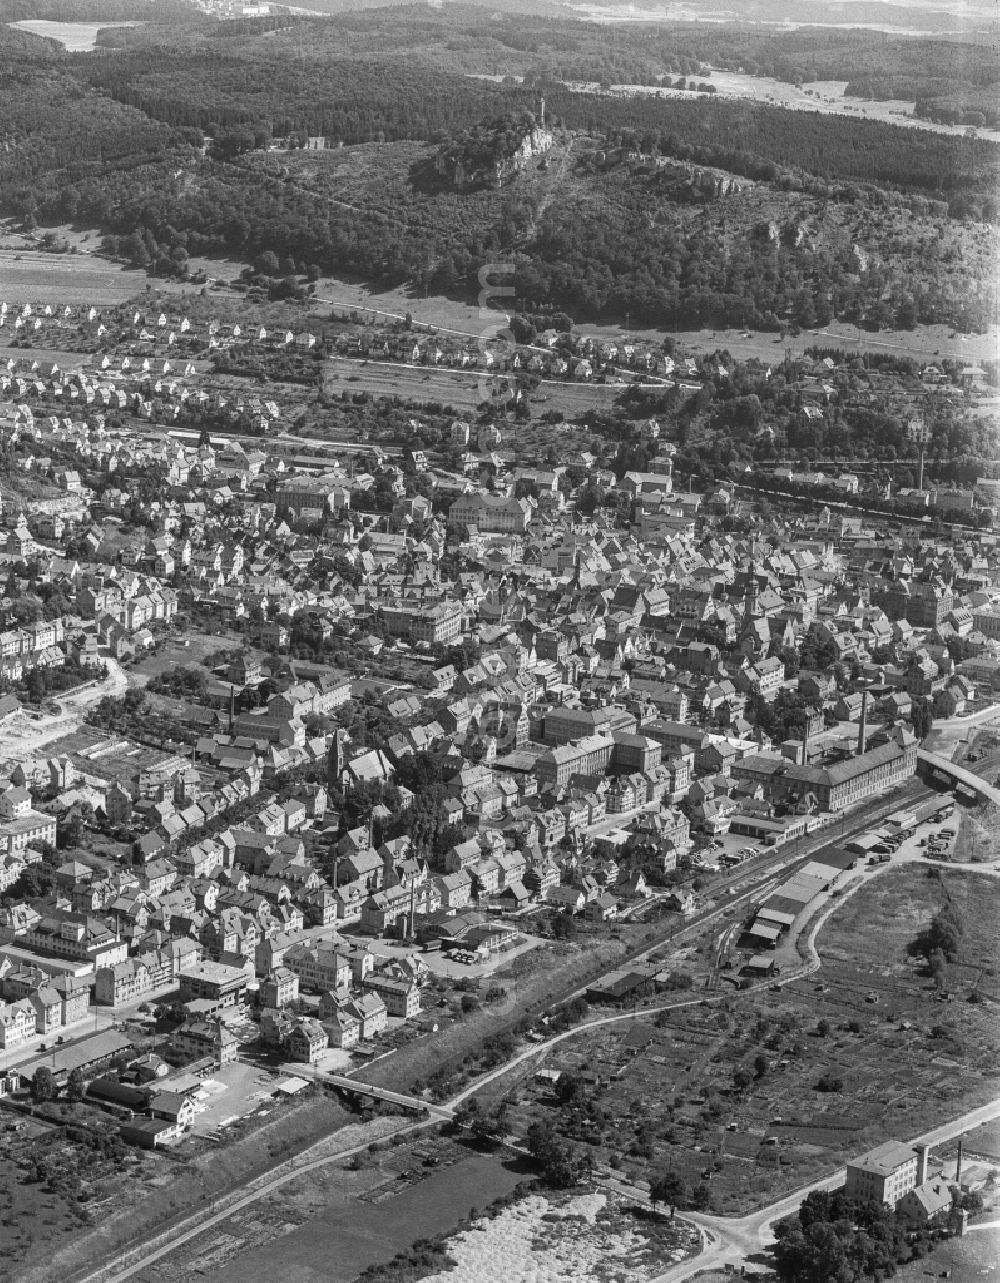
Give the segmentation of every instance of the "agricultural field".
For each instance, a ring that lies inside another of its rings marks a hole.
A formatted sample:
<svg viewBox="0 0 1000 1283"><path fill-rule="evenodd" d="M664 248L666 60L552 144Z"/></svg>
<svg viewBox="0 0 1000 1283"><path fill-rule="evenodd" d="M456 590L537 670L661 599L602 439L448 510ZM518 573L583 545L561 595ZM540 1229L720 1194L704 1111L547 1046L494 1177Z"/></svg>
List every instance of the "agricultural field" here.
<svg viewBox="0 0 1000 1283"><path fill-rule="evenodd" d="M267 1283L279 1276L294 1283L350 1283L365 1267L387 1260L416 1241L451 1231L460 1218L508 1193L531 1173L521 1161L480 1154L455 1141L436 1139L373 1154L355 1167L327 1166L287 1185L264 1203L255 1204L193 1243L148 1276L168 1283L208 1271L218 1283ZM424 1166L429 1157L435 1166Z"/></svg>
<svg viewBox="0 0 1000 1283"><path fill-rule="evenodd" d="M56 1119L68 1125L87 1128L89 1137L100 1137L100 1145L85 1145L71 1139L62 1125L46 1120L4 1113L0 1144L0 1274L4 1279L18 1277L17 1270L42 1259L101 1218L101 1208L116 1196L124 1182L147 1193L155 1188L166 1164L164 1159L129 1150L117 1139L117 1124L107 1113L84 1104L59 1103L43 1107Z"/></svg>
<svg viewBox="0 0 1000 1283"><path fill-rule="evenodd" d="M806 1183L888 1136L915 1134L950 1115L994 1098L997 1031L992 1009L1000 933L1000 884L989 878L912 866L889 872L864 886L830 917L819 933L820 972L774 990L588 1032L561 1045L544 1063L567 1077L555 1087L535 1078L537 1061L481 1094L481 1108L507 1101L509 1129L522 1136L533 1121L545 1120L590 1154L599 1169L616 1167L634 1183L671 1169L684 1181L687 1203L739 1215L784 1190ZM948 966L946 992L907 951L916 934L948 902L964 925L957 956Z"/></svg>
<svg viewBox="0 0 1000 1283"><path fill-rule="evenodd" d="M123 302L141 291L146 283L143 275L98 257L92 253L55 255L36 251L0 249L0 296L11 308L20 303L82 306L87 305L104 306Z"/></svg>
<svg viewBox="0 0 1000 1283"><path fill-rule="evenodd" d="M380 397L398 397L418 403L438 403L464 413L472 413L485 401L489 400L494 379L486 374L377 361L362 361L351 358L334 357L324 363L324 384L327 395L338 391L363 392ZM542 380L528 396L535 413L555 411L568 419L596 410L609 410L624 389L622 385L549 380Z"/></svg>
<svg viewBox="0 0 1000 1283"><path fill-rule="evenodd" d="M862 330L851 324L834 321L828 326L803 330L796 334L779 335L729 329L673 330L671 336L680 352L694 355L719 350L728 351L737 361L754 359L769 363L782 359L787 349L797 357L813 346L840 348L848 352L869 352L908 357L921 362L938 361L946 357L966 364L993 359L1000 342L1000 328L993 326L984 334L959 334L945 325L919 325L910 330L882 330L876 333ZM612 327L597 331L603 337L620 337L621 332ZM643 337L662 338L662 331L643 332ZM586 332L593 332L596 327L584 326Z"/></svg>
<svg viewBox="0 0 1000 1283"><path fill-rule="evenodd" d="M346 392L364 392L377 397L399 397L409 401L434 402L453 407L456 412L472 413L487 396L478 375L464 372L434 369L377 361L364 361L336 357L325 361L323 370L324 386L327 393Z"/></svg>
<svg viewBox="0 0 1000 1283"><path fill-rule="evenodd" d="M50 743L45 750L48 756L69 757L78 772L103 780L108 784L116 780L125 786L137 771L150 768L166 758L166 754L150 747L136 744L113 731L107 732L86 724Z"/></svg>
<svg viewBox="0 0 1000 1283"><path fill-rule="evenodd" d="M773 104L787 109L881 121L888 124L963 137L966 131L962 125L941 124L914 116L914 101L900 99L870 100L858 98L845 98L844 91L849 82L842 80L806 81L800 86L766 76L714 69L705 78L715 87L717 98L746 99L754 102ZM656 96L690 98L688 92L659 88ZM635 88L637 96L652 92L648 86L616 86L617 90ZM997 130L984 128L981 137L997 140L1000 136Z"/></svg>
<svg viewBox="0 0 1000 1283"><path fill-rule="evenodd" d="M74 1123L99 1128L108 1138L108 1155L66 1141L62 1127L43 1121L5 1113L0 1138L0 1166L6 1173L0 1189L0 1277L13 1279L20 1263L81 1231L81 1226L91 1223L106 1185L125 1170L127 1178L138 1183L156 1161L146 1162L134 1150L123 1157L109 1152L118 1129L105 1113L83 1105L62 1105L58 1111ZM79 1185L66 1177L69 1170L81 1180Z"/></svg>

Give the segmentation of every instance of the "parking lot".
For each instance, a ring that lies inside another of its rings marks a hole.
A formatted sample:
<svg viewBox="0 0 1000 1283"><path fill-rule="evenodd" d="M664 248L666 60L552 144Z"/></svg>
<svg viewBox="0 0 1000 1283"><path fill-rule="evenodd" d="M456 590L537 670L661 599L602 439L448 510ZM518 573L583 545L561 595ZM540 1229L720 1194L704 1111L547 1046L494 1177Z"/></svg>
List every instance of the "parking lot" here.
<svg viewBox="0 0 1000 1283"><path fill-rule="evenodd" d="M431 974L451 979L477 978L488 978L511 963L514 959L538 947L542 942L538 937L523 936L510 947L489 955L482 959L460 950L456 953L432 952L422 956ZM466 962L465 958L473 959Z"/></svg>
<svg viewBox="0 0 1000 1283"><path fill-rule="evenodd" d="M350 1051L334 1046L330 1046L320 1054L319 1058L314 1063L314 1068L325 1073L341 1074L346 1073L355 1062ZM293 1062L286 1062L281 1067L282 1071L291 1075L298 1074L304 1067Z"/></svg>
<svg viewBox="0 0 1000 1283"><path fill-rule="evenodd" d="M523 935L510 947L482 958L461 949L447 953L442 950L425 952L410 945L402 945L387 939L365 936L349 937L345 932L343 939L365 948L380 958L404 958L415 954L420 961L425 964L430 974L450 979L487 978L505 967L515 958L539 946L544 941L534 936Z"/></svg>
<svg viewBox="0 0 1000 1283"><path fill-rule="evenodd" d="M212 1136L231 1123L263 1106L265 1110L278 1080L273 1074L254 1065L236 1062L214 1071L202 1081L196 1097L196 1114L192 1130L195 1135Z"/></svg>
<svg viewBox="0 0 1000 1283"><path fill-rule="evenodd" d="M708 845L693 853L694 862L701 861L701 866L695 863L695 867L703 867L709 871L724 871L728 867L734 867L738 864L758 857L766 851L775 850L761 845L743 835L728 834L723 837L714 838L709 841Z"/></svg>

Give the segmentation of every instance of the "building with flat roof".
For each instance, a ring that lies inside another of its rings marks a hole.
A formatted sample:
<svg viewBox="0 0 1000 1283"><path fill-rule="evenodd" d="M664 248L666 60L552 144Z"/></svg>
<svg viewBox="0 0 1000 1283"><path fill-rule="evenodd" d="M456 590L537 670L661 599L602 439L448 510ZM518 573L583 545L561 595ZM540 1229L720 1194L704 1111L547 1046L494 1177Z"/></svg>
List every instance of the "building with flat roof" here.
<svg viewBox="0 0 1000 1283"><path fill-rule="evenodd" d="M248 979L243 969L208 960L185 967L178 975L181 1002L202 999L212 1001L219 1007L234 1006L242 1002L246 994Z"/></svg>

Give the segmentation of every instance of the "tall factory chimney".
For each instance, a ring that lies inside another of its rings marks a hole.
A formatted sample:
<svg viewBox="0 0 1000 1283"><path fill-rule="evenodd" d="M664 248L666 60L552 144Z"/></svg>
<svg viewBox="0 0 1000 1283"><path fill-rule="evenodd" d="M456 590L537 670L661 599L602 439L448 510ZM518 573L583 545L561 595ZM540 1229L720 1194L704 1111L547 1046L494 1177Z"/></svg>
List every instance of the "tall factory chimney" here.
<svg viewBox="0 0 1000 1283"><path fill-rule="evenodd" d="M960 1137L958 1144L958 1150L956 1166L955 1183L960 1186L963 1162L963 1142Z"/></svg>
<svg viewBox="0 0 1000 1283"><path fill-rule="evenodd" d="M917 1156L917 1166L916 1183L918 1187L923 1185L926 1181L927 1175L927 1145L923 1143L919 1143L914 1146Z"/></svg>
<svg viewBox="0 0 1000 1283"><path fill-rule="evenodd" d="M867 714L868 692L866 688L862 693L862 702L858 736L857 755L861 755L865 752L866 748Z"/></svg>

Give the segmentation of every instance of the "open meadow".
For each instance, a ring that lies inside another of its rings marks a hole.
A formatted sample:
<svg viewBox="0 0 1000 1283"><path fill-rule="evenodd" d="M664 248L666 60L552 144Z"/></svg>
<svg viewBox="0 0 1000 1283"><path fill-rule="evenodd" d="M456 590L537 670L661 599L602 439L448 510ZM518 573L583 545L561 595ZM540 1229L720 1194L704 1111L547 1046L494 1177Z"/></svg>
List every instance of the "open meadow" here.
<svg viewBox="0 0 1000 1283"><path fill-rule="evenodd" d="M645 326L624 327L619 323L603 325L588 321L574 327L576 332L604 341L640 340L659 343L669 336L679 353L695 355L727 349L736 359L756 359L767 362L781 362L787 349L795 356L816 345L907 356L926 362L947 357L964 363L994 359L1000 349L1000 327L993 326L986 334L960 334L947 325L919 325L911 330L884 329L873 333L853 325L836 321L821 329L806 329L794 335L707 328L682 330ZM402 320L409 314L415 323L448 333L477 337L503 317L495 311L483 311L469 302L440 295L418 295L407 287L379 288L325 276L317 285L317 299L338 313L356 311L363 319L366 312L377 321Z"/></svg>
<svg viewBox="0 0 1000 1283"><path fill-rule="evenodd" d="M45 38L55 40L69 52L91 52L95 47L98 33L111 25L118 28L142 27L142 23L133 21L105 22L79 22L52 20L29 19L11 23L12 27Z"/></svg>

